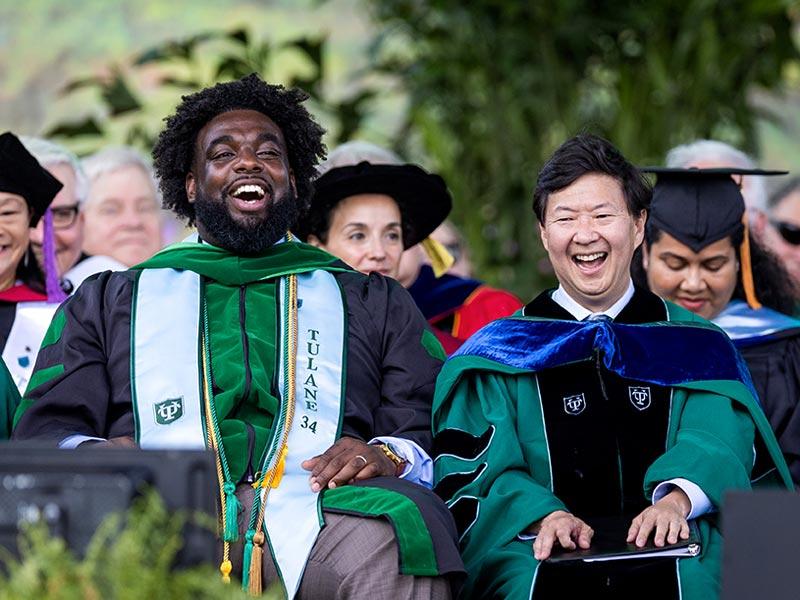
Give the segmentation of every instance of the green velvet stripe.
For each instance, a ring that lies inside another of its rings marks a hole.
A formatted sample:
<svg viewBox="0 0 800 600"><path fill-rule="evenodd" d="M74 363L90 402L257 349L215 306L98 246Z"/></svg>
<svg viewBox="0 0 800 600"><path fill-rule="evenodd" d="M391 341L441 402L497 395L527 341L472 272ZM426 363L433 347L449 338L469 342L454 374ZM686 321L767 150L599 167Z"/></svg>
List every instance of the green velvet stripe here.
<svg viewBox="0 0 800 600"><path fill-rule="evenodd" d="M26 394L37 387L61 375L65 370L63 364L56 364L46 368L35 371L28 384ZM21 418L25 411L33 404L33 400L29 400L26 396L19 404L14 414L13 422L13 426L16 427L17 423Z"/></svg>
<svg viewBox="0 0 800 600"><path fill-rule="evenodd" d="M374 517L384 517L390 520L393 526L399 549L400 563L400 570L403 574L419 576L435 576L439 574L432 540L422 515L414 502L400 493L375 487L343 486L343 487L325 491L322 501L323 508Z"/></svg>
<svg viewBox="0 0 800 600"><path fill-rule="evenodd" d="M59 341L63 332L66 322L66 316L63 309L59 309L55 314L48 328L39 349L52 345Z"/></svg>
<svg viewBox="0 0 800 600"><path fill-rule="evenodd" d="M189 243L178 243L167 247L143 263L132 267L133 269L154 268L168 268L190 270L225 285L237 286L293 274L298 274L319 269L330 271L352 271L349 268L337 265L338 259L324 251L304 243L294 242L286 242L271 247L262 254L255 256L240 256L207 244Z"/></svg>
<svg viewBox="0 0 800 600"><path fill-rule="evenodd" d="M31 391L41 385L63 374L65 369L64 364L56 364L43 369L36 370L29 381L26 391L26 396Z"/></svg>
<svg viewBox="0 0 800 600"><path fill-rule="evenodd" d="M441 344L433 333L426 328L423 332L421 339L421 344L431 357L444 361L447 357L445 352Z"/></svg>

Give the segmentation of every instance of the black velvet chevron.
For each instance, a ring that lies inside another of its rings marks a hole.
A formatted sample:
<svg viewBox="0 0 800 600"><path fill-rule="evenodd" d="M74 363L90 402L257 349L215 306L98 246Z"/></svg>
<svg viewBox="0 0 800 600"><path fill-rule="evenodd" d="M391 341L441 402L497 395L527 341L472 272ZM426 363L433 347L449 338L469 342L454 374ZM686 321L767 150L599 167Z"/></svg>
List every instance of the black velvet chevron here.
<svg viewBox="0 0 800 600"><path fill-rule="evenodd" d="M458 533L459 542L471 525L477 520L479 508L479 502L477 498L471 497L461 497L452 504L449 508L455 522Z"/></svg>
<svg viewBox="0 0 800 600"><path fill-rule="evenodd" d="M445 429L438 433L434 438L434 456L439 456L445 454L454 456L466 460L474 460L486 450L494 433L494 426L490 426L482 435L476 436L465 431L454 429Z"/></svg>
<svg viewBox="0 0 800 600"><path fill-rule="evenodd" d="M453 473L441 479L434 489L434 492L446 502L450 500L458 490L478 479L487 467L487 463L481 463L478 468L470 472L458 473Z"/></svg>

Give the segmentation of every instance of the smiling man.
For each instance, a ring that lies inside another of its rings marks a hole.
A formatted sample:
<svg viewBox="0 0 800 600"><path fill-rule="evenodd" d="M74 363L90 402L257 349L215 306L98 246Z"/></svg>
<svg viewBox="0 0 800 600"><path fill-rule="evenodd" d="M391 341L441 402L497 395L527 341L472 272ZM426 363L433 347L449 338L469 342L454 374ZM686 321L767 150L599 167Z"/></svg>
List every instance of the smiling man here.
<svg viewBox="0 0 800 600"><path fill-rule="evenodd" d="M322 250L294 241L288 232L311 193L315 165L324 152L321 129L302 105L305 93L267 84L253 75L185 97L158 140L153 154L166 206L197 227L198 235L167 248L133 271L103 274L85 283L56 315L19 414L14 437L52 440L64 448L84 444L152 448L210 448L216 453L220 489L207 491L221 499L221 572L225 578L243 573L243 585L257 594L265 583L280 582L288 598L450 598L449 576L461 572L451 516L431 491L430 400L443 353L407 293L399 284L378 274L362 276Z"/></svg>
<svg viewBox="0 0 800 600"><path fill-rule="evenodd" d="M694 314L633 286L629 272L633 254L642 241L651 191L644 177L607 140L582 134L564 143L541 169L533 198L541 237L559 281L559 288L541 293L517 315L496 321L475 334L445 365L438 380L434 409L436 445L436 491L445 498L457 522L468 578L464 594L471 598L712 598L718 594L719 533L710 514L718 508L726 489L749 488L755 439L766 470L777 469L784 486L792 484L774 438L752 394L750 382L731 343L724 334ZM592 549L596 527L621 547L665 546L689 537L691 519L700 523L702 553L695 558L553 563L548 560L556 551Z"/></svg>
<svg viewBox="0 0 800 600"><path fill-rule="evenodd" d="M55 177L64 185L50 206L53 239L57 271L66 292L72 292L90 275L106 270L124 270L124 265L109 257L101 254L89 255L82 251L84 236L84 208L88 190L88 179L77 157L64 147L49 140L23 136L22 141L31 154ZM30 237L31 248L41 269L45 270L44 243L44 218L31 230Z"/></svg>

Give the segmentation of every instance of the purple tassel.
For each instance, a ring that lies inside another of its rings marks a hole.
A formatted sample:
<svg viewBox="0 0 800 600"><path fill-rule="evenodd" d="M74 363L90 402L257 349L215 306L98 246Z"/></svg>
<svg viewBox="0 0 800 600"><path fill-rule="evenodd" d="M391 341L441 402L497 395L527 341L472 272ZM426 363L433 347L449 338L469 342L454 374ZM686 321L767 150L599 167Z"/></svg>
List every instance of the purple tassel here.
<svg viewBox="0 0 800 600"><path fill-rule="evenodd" d="M43 219L43 255L45 278L45 285L48 303L60 303L64 301L67 296L61 287L58 272L55 254L54 232L53 227L51 210L48 208L45 212Z"/></svg>

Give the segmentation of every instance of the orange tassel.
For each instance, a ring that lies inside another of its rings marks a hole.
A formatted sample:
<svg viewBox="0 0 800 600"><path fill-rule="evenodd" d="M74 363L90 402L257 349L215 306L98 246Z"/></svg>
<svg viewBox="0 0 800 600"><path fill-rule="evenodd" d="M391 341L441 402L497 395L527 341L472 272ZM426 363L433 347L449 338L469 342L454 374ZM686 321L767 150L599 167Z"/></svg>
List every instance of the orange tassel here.
<svg viewBox="0 0 800 600"><path fill-rule="evenodd" d="M750 237L747 213L745 212L743 219L744 229L743 236L743 240L740 247L741 275L746 300L749 307L755 310L759 309L763 306L757 299L752 269L752 262L750 248Z"/></svg>

